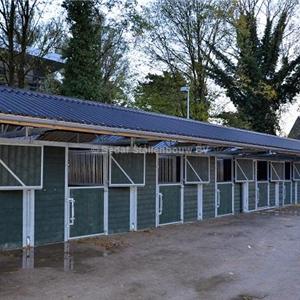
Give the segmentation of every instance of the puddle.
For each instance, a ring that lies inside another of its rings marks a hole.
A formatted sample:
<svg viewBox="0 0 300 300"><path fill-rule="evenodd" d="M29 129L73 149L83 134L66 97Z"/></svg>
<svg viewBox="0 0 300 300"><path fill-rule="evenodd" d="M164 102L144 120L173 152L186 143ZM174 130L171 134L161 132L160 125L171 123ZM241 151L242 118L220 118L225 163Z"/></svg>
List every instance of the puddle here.
<svg viewBox="0 0 300 300"><path fill-rule="evenodd" d="M230 274L218 274L220 275L213 276L209 278L205 279L199 281L196 286L196 290L200 293L205 291L209 291L215 289L216 287L221 285L224 284L232 282L234 280L234 276Z"/></svg>
<svg viewBox="0 0 300 300"><path fill-rule="evenodd" d="M14 272L23 269L53 268L58 270L80 272L88 272L93 270L93 266L87 263L88 258L100 257L104 257L114 253L113 250L106 250L98 247L86 245L85 243L71 242L70 243L50 245L20 250L6 251L0 252L0 273Z"/></svg>

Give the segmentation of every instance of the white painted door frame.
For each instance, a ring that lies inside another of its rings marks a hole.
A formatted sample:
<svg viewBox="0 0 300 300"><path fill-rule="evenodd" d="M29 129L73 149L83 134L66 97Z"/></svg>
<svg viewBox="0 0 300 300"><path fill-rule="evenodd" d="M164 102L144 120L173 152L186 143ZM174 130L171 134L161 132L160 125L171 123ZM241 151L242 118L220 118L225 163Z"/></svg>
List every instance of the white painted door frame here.
<svg viewBox="0 0 300 300"><path fill-rule="evenodd" d="M129 227L131 231L136 231L137 229L137 186L131 186L130 189L130 220Z"/></svg>
<svg viewBox="0 0 300 300"><path fill-rule="evenodd" d="M67 146L65 149L65 216L64 223L65 221L64 236L64 241L69 241L67 240L74 239L84 237L89 237L87 236L75 237L70 237L71 218L74 218L74 216L70 215L70 211L74 211L74 207L75 203L74 199L70 198L70 191L72 188L68 186L68 171L69 157L68 152L69 154L69 149ZM97 186L87 187L72 187L74 189L79 188L84 189L95 188L99 188L103 189L104 196L103 197L103 201L104 201L103 205L104 212L103 212L104 232L102 233L90 235L88 236L93 236L98 235L108 234L108 154L103 154L103 186L95 187Z"/></svg>
<svg viewBox="0 0 300 300"><path fill-rule="evenodd" d="M243 212L249 212L249 182L247 181L248 182L243 182L242 185L242 198Z"/></svg>
<svg viewBox="0 0 300 300"><path fill-rule="evenodd" d="M225 216L234 215L235 211L234 198L234 189L235 185L234 180L234 164L233 166L234 161L232 157L228 158L231 159L231 181L225 182L218 182L217 173L218 172L217 167L218 163L218 159L224 159L224 157L219 157L221 158L215 157L215 191L214 195L215 197L215 217L221 217ZM219 215L218 213L218 209L220 205L221 197L220 191L218 187L220 186L218 185L223 185L225 184L231 184L232 196L232 212L227 214L222 215L224 214Z"/></svg>
<svg viewBox="0 0 300 300"><path fill-rule="evenodd" d="M162 184L164 183L159 183L158 176L159 178L159 153L156 153L156 223L156 227L172 224L184 223L184 198L183 169L184 158L181 154L176 156L180 156L180 182L176 183L170 183ZM173 222L169 223L165 223L161 224L160 221L160 216L162 212L163 201L163 197L161 193L160 192L160 187L163 186L179 186L181 187L180 192L180 221Z"/></svg>
<svg viewBox="0 0 300 300"><path fill-rule="evenodd" d="M198 184L197 187L197 220L202 220L203 218L203 184Z"/></svg>
<svg viewBox="0 0 300 300"><path fill-rule="evenodd" d="M34 232L35 210L35 191L33 190L23 190L23 229L22 246L25 247L33 247L34 245Z"/></svg>

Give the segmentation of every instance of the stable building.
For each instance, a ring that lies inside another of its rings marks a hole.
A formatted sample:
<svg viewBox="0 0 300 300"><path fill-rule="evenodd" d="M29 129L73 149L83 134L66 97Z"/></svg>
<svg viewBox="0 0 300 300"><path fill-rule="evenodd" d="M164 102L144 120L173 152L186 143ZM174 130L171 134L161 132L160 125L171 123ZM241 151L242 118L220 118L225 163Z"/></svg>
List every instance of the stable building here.
<svg viewBox="0 0 300 300"><path fill-rule="evenodd" d="M9 249L63 242L71 239L139 230L175 223L189 222L298 203L300 198L300 141L169 116L59 96L49 95L5 87L0 88L0 249Z"/></svg>

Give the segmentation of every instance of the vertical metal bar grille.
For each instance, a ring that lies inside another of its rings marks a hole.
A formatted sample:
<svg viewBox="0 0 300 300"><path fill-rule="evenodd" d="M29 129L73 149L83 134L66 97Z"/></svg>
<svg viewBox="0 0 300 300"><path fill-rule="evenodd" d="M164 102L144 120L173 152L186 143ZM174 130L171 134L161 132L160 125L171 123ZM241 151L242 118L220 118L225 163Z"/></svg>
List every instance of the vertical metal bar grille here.
<svg viewBox="0 0 300 300"><path fill-rule="evenodd" d="M98 152L87 151L83 151L71 150L69 153L69 186L84 186L103 185L103 174L104 176L103 167L103 154Z"/></svg>
<svg viewBox="0 0 300 300"><path fill-rule="evenodd" d="M177 164L177 157L175 156L162 156L164 157L159 157L159 173L158 171L159 176L158 181L159 179L159 183L176 183L178 182L177 177L178 179L177 173L181 171L178 169Z"/></svg>

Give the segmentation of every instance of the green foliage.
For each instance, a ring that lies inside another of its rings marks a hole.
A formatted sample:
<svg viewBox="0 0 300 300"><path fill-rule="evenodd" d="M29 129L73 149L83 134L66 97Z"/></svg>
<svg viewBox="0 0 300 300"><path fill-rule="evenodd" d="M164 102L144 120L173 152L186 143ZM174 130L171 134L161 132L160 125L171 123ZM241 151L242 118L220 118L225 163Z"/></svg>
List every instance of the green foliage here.
<svg viewBox="0 0 300 300"><path fill-rule="evenodd" d="M101 98L101 85L100 87L101 78L99 58L99 43L100 29L95 8L95 1L79 1L65 0L62 5L67 11L67 21L70 26L71 37L66 48L63 52L63 55L66 59L62 91L64 95L87 99L98 100Z"/></svg>
<svg viewBox="0 0 300 300"><path fill-rule="evenodd" d="M148 8L143 10L142 16L137 17L135 21L140 24L138 32L143 32L145 40L147 41L145 50L157 65L159 69L167 70L173 73L178 72L182 74L190 84L192 93L192 99L194 99L192 110L193 111L192 118L207 121L211 104L212 98L207 82L207 66L211 52L205 41L216 43L222 34L222 24L223 20L220 16L220 9L225 1L219 0L214 1L208 0L156 0L151 2Z"/></svg>
<svg viewBox="0 0 300 300"><path fill-rule="evenodd" d="M139 84L135 92L135 101L134 105L144 110L157 112L176 116L185 117L186 115L186 95L179 91L181 87L186 85L186 81L178 72L174 74L167 72L163 72L163 75L149 74L146 77L146 81Z"/></svg>
<svg viewBox="0 0 300 300"><path fill-rule="evenodd" d="M237 9L237 16L230 22L235 31L235 36L236 52L226 54L215 45L210 44L210 48L214 54L215 58L210 60L210 76L222 87L226 89L226 94L232 101L237 108L242 122L250 126L250 129L271 134L275 134L279 127L279 116L282 105L293 101L295 96L300 92L300 55L293 58L283 51L284 38L291 15L291 9L295 6L286 5L272 17L268 12L262 37L259 37L257 29L259 22L255 4L249 6L240 4Z"/></svg>
<svg viewBox="0 0 300 300"><path fill-rule="evenodd" d="M213 117L223 120L223 125L231 127L239 128L244 129L251 130L251 125L244 119L243 115L241 115L237 112L225 111Z"/></svg>
<svg viewBox="0 0 300 300"><path fill-rule="evenodd" d="M124 11L132 8L125 3L122 7L122 1L114 0L100 1L96 0L86 1L80 1L64 0L63 7L67 10L68 14L67 21L70 26L70 30L71 36L63 52L63 54L66 59L64 78L62 89L63 94L80 98L94 100L109 103L116 102L120 102L126 98L124 91L126 87L128 76L128 62L126 56L128 48L124 36L127 29L127 16L120 15L117 21L110 19L106 16L106 12L116 6L124 8Z"/></svg>
<svg viewBox="0 0 300 300"><path fill-rule="evenodd" d="M44 68L48 63L43 59L45 55L59 47L62 39L64 35L60 18L51 19L46 21L42 19L47 2L43 0L37 0L33 1L25 0L0 0L0 40L1 45L0 56L0 61L2 72L0 81L10 86L15 86L23 88L33 84L32 73L34 73L34 77L39 76L43 77L51 73L50 68Z"/></svg>
<svg viewBox="0 0 300 300"><path fill-rule="evenodd" d="M135 99L134 106L144 110L157 112L165 114L183 117L187 117L187 94L180 91L181 87L188 85L188 83L180 72L170 72L164 71L162 75L152 74L147 74L145 82L140 82L135 91ZM207 111L207 107L203 107L204 104L196 100L193 85L190 88L190 118L198 120L208 119Z"/></svg>

